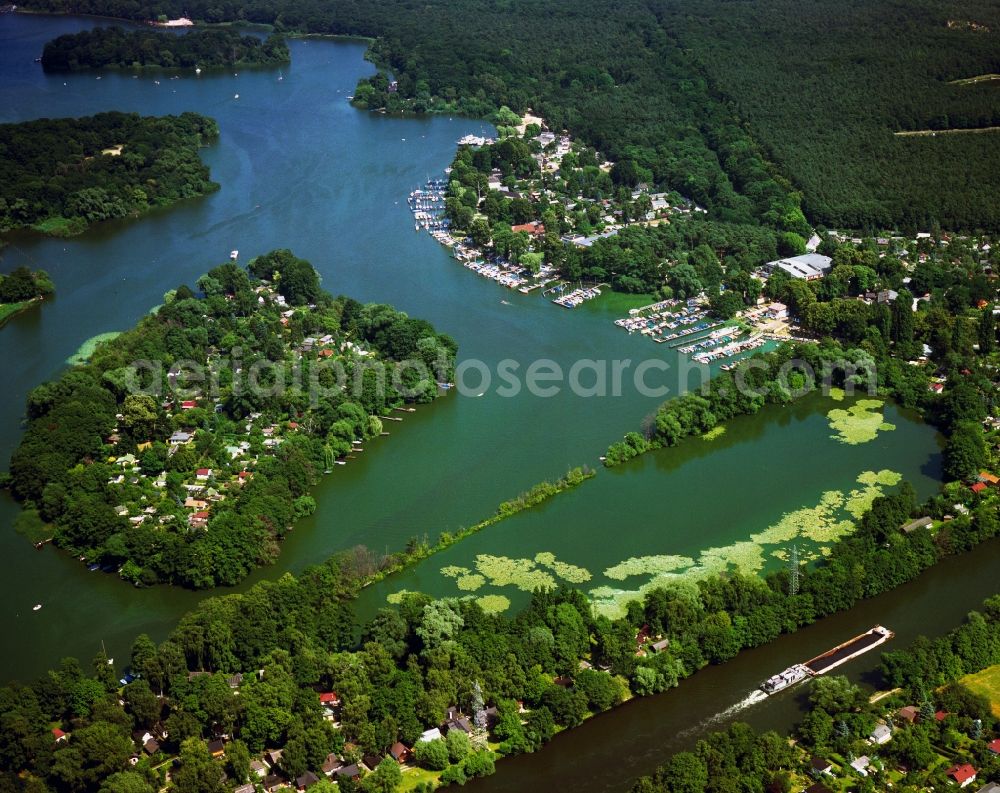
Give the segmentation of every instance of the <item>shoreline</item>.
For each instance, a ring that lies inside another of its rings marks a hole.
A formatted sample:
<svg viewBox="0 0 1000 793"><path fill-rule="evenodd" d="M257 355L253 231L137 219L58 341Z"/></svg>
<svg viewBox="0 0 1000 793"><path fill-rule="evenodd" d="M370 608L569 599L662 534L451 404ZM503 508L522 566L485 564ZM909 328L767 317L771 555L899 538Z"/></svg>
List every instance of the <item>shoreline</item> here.
<svg viewBox="0 0 1000 793"><path fill-rule="evenodd" d="M40 305L44 300L43 296L38 296L26 301L22 301L18 303L0 304L0 328L2 328L13 318L25 312L36 305Z"/></svg>
<svg viewBox="0 0 1000 793"><path fill-rule="evenodd" d="M543 504L563 492L575 489L588 480L596 476L597 472L587 466L580 466L570 470L553 483L545 479L517 497L502 502L493 515L468 527L461 528L455 533L444 531L435 545L424 548L417 548L403 559L399 565L378 572L369 577L361 586L361 590L406 570L416 564L487 528L534 507ZM554 491L533 496L533 492L548 485L552 487ZM570 478L577 473L581 478L576 482ZM512 505L508 510L504 509L505 505Z"/></svg>

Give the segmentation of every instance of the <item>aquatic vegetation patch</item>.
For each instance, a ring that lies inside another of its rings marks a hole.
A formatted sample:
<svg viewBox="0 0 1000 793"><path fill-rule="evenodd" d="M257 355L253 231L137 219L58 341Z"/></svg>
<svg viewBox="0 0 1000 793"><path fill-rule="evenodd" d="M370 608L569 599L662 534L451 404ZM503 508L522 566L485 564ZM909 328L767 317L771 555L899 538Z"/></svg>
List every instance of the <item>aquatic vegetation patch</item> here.
<svg viewBox="0 0 1000 793"><path fill-rule="evenodd" d="M640 557L632 557L618 564L608 568L604 572L605 577L615 580L623 580L631 576L657 574L673 572L679 569L694 566L694 560L689 557L677 555L653 555Z"/></svg>
<svg viewBox="0 0 1000 793"><path fill-rule="evenodd" d="M836 409L829 411L827 415L831 427L837 434L830 436L843 443L854 445L870 442L878 436L879 432L895 430L895 425L885 422L881 409L885 403L881 400L873 399L862 399L847 409Z"/></svg>
<svg viewBox="0 0 1000 793"><path fill-rule="evenodd" d="M828 397L832 400L838 402L844 401L846 395L844 389L833 387L829 389Z"/></svg>
<svg viewBox="0 0 1000 793"><path fill-rule="evenodd" d="M864 472L857 477L857 481L861 484L868 486L874 486L878 485L887 486L894 486L902 480L902 475L897 472L887 469L883 469L877 472L871 471Z"/></svg>
<svg viewBox="0 0 1000 793"><path fill-rule="evenodd" d="M448 565L450 566L443 567L440 572L446 577L455 578L470 574L472 572L468 568L454 565Z"/></svg>
<svg viewBox="0 0 1000 793"><path fill-rule="evenodd" d="M37 510L32 508L26 508L19 513L14 520L13 525L15 531L25 537L33 543L49 540L53 535L53 526L44 522Z"/></svg>
<svg viewBox="0 0 1000 793"><path fill-rule="evenodd" d="M511 606L511 601L503 595L491 594L476 598L476 602L486 613L495 614L506 611Z"/></svg>
<svg viewBox="0 0 1000 793"><path fill-rule="evenodd" d="M477 574L468 574L460 576L456 581L456 584L459 589L465 591L475 591L479 589L485 584L486 580L484 576Z"/></svg>
<svg viewBox="0 0 1000 793"><path fill-rule="evenodd" d="M632 576L649 575L649 580L633 589L620 589L608 586L592 588L589 593L595 612L613 618L623 616L629 602L642 599L652 589L677 581L693 581L733 570L749 575L759 573L764 567L767 556L784 561L790 558L788 544L796 540L806 541L806 546L799 548L799 561L810 562L830 554L829 544L852 532L856 521L887 488L898 484L902 478L898 472L883 470L862 472L856 480L861 487L848 492L833 490L824 492L816 505L789 512L763 531L729 545L705 549L696 561L684 556L657 556L633 557L606 569L603 575L614 580L623 580Z"/></svg>
<svg viewBox="0 0 1000 793"><path fill-rule="evenodd" d="M534 559L536 563L548 568L560 578L570 583L583 583L590 580L592 576L588 569L557 560L554 554L547 552L541 552L536 555Z"/></svg>
<svg viewBox="0 0 1000 793"><path fill-rule="evenodd" d="M727 546L707 549L701 555L699 559L699 567L706 569L723 571L731 567L744 574L752 574L760 571L764 565L763 547L754 541L740 541Z"/></svg>
<svg viewBox="0 0 1000 793"><path fill-rule="evenodd" d="M701 436L703 441L712 441L726 433L726 425L718 425L706 432Z"/></svg>
<svg viewBox="0 0 1000 793"><path fill-rule="evenodd" d="M82 343L75 353L66 359L66 363L72 366L82 365L87 363L93 355L98 346L103 343L111 341L121 335L121 331L114 331L100 334L93 336Z"/></svg>
<svg viewBox="0 0 1000 793"><path fill-rule="evenodd" d="M478 571L488 579L490 584L497 587L508 586L514 586L523 591L530 592L538 588L551 588L555 586L555 580L551 574L537 568L534 561L529 559L513 559L508 557L482 554L476 556L475 566Z"/></svg>
<svg viewBox="0 0 1000 793"><path fill-rule="evenodd" d="M394 605L400 604L405 596L409 594L416 594L408 590L402 589L394 593L390 593L386 598L387 602Z"/></svg>

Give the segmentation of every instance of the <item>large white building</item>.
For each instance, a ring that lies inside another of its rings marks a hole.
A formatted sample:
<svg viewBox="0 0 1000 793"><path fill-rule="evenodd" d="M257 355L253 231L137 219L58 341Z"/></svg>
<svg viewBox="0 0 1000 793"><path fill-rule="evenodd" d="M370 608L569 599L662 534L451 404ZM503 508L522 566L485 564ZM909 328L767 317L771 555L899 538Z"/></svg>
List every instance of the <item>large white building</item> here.
<svg viewBox="0 0 1000 793"><path fill-rule="evenodd" d="M806 254L777 260L768 263L763 267L769 274L780 268L792 277L807 280L813 280L823 277L832 269L832 261L830 257L815 253Z"/></svg>

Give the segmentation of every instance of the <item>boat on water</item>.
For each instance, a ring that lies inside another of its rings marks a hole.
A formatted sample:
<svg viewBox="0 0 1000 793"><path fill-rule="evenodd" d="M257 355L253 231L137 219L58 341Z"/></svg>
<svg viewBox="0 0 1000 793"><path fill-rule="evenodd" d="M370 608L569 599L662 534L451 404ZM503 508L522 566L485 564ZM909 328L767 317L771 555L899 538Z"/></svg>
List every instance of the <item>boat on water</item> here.
<svg viewBox="0 0 1000 793"><path fill-rule="evenodd" d="M33 611L38 611L42 608L42 604L37 604L33 607Z"/></svg>
<svg viewBox="0 0 1000 793"><path fill-rule="evenodd" d="M232 250L230 254L230 260L234 260L238 259L239 254L239 250Z"/></svg>
<svg viewBox="0 0 1000 793"><path fill-rule="evenodd" d="M894 637L894 632L880 625L876 625L871 629L807 661L794 665L764 681L759 688L767 695L775 694L808 678L820 676L877 647Z"/></svg>
<svg viewBox="0 0 1000 793"><path fill-rule="evenodd" d="M767 694L773 694L785 689L809 677L809 672L802 664L797 664L769 678L761 684L760 689Z"/></svg>
<svg viewBox="0 0 1000 793"><path fill-rule="evenodd" d="M895 636L891 630L880 625L876 625L869 631L859 635L812 659L802 664L815 675L823 674L884 643Z"/></svg>

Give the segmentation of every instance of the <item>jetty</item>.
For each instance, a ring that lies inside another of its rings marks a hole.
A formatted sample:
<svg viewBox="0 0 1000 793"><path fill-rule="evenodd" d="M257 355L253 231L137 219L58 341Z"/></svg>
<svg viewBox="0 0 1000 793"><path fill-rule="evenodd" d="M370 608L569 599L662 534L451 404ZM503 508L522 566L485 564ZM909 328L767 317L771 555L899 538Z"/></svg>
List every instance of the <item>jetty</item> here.
<svg viewBox="0 0 1000 793"><path fill-rule="evenodd" d="M554 299L552 302L567 308L574 308L589 300L593 299L601 295L600 286L607 286L603 284L598 286L586 288L579 288L567 294Z"/></svg>

